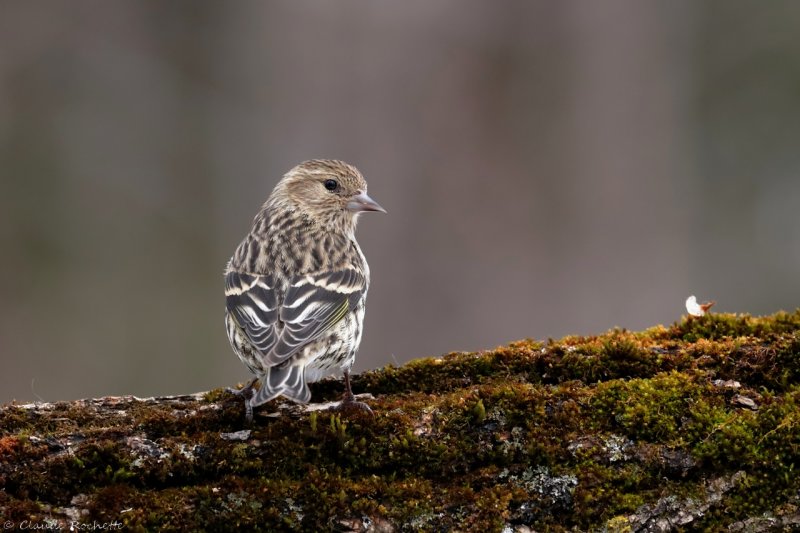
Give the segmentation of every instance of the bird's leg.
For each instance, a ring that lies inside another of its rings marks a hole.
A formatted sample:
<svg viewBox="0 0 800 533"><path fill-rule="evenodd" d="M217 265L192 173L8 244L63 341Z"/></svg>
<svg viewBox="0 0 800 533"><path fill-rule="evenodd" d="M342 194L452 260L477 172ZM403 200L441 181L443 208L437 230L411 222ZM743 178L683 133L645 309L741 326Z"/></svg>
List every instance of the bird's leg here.
<svg viewBox="0 0 800 533"><path fill-rule="evenodd" d="M245 415L247 423L251 423L253 420L253 408L251 402L251 400L254 394L254 386L258 378L254 378L246 385L241 389L237 389L229 387L225 391L236 396L243 398L245 403Z"/></svg>
<svg viewBox="0 0 800 533"><path fill-rule="evenodd" d="M351 388L350 375L349 369L345 369L344 371L345 391L341 403L336 409L341 411L355 409L367 412L369 415L374 416L374 414L370 407L365 403L356 400Z"/></svg>

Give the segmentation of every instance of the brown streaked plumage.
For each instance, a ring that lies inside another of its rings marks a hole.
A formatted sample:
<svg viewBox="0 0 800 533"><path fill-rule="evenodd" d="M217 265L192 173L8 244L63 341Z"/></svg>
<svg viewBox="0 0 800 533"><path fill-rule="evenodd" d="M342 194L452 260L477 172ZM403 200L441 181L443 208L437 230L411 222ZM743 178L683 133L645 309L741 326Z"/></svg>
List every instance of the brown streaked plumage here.
<svg viewBox="0 0 800 533"><path fill-rule="evenodd" d="M247 418L252 420L252 409L280 395L305 404L311 399L307 383L342 371L346 379L345 402L354 402L348 375L360 342L370 273L366 260L355 238L357 216L364 211L385 211L367 195L367 183L355 167L337 160L309 160L290 170L277 185L255 218L251 230L235 251L225 270L226 328L232 348L262 384L257 393L253 393L254 380L241 392L246 398Z"/></svg>

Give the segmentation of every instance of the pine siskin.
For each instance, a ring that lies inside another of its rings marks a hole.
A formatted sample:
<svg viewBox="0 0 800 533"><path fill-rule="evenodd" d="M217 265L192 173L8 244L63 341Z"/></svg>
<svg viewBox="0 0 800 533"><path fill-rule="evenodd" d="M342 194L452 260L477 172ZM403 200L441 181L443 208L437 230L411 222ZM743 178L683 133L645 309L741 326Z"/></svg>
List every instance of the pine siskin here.
<svg viewBox="0 0 800 533"><path fill-rule="evenodd" d="M299 403L308 403L311 395L307 384L343 371L346 389L342 405L355 403L348 375L360 342L370 275L366 260L355 238L356 221L362 211L386 211L368 196L366 181L355 167L337 160L309 160L290 170L277 185L255 218L251 230L238 247L225 269L226 325L228 337L234 351L256 376L239 394L245 396L246 416L251 421L253 408L281 395ZM261 381L261 388L254 393L254 383Z"/></svg>

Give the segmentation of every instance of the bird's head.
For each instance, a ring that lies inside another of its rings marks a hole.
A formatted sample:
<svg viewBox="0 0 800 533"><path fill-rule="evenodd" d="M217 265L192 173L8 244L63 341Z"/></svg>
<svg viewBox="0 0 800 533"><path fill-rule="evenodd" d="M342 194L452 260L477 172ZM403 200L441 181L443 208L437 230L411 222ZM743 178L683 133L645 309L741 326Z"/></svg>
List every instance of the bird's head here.
<svg viewBox="0 0 800 533"><path fill-rule="evenodd" d="M339 225L345 230L353 229L358 214L369 211L387 212L381 206L367 195L367 183L359 171L353 166L341 161L333 160L311 160L302 163L290 170L277 185L272 197L274 201L297 210L325 225Z"/></svg>

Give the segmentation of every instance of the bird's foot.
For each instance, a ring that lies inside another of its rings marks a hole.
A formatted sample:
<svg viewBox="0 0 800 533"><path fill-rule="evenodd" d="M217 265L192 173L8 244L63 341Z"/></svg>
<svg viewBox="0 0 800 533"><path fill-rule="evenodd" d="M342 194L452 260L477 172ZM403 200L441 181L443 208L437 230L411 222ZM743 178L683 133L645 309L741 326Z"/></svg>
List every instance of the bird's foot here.
<svg viewBox="0 0 800 533"><path fill-rule="evenodd" d="M245 417L248 424L252 423L253 419L253 409L251 401L255 393L255 389L254 386L258 378L254 378L246 385L242 389L226 388L226 392L227 392L236 396L244 399L245 407Z"/></svg>
<svg viewBox="0 0 800 533"><path fill-rule="evenodd" d="M371 408L365 403L356 400L351 388L350 373L349 367L343 371L345 390L341 403L334 409L343 412L350 412L355 411L365 413L374 418L374 414Z"/></svg>
<svg viewBox="0 0 800 533"><path fill-rule="evenodd" d="M334 410L342 412L359 412L367 414L371 417L375 416L373 411L366 403L356 400L354 395L351 393L345 393L339 405L334 408Z"/></svg>

